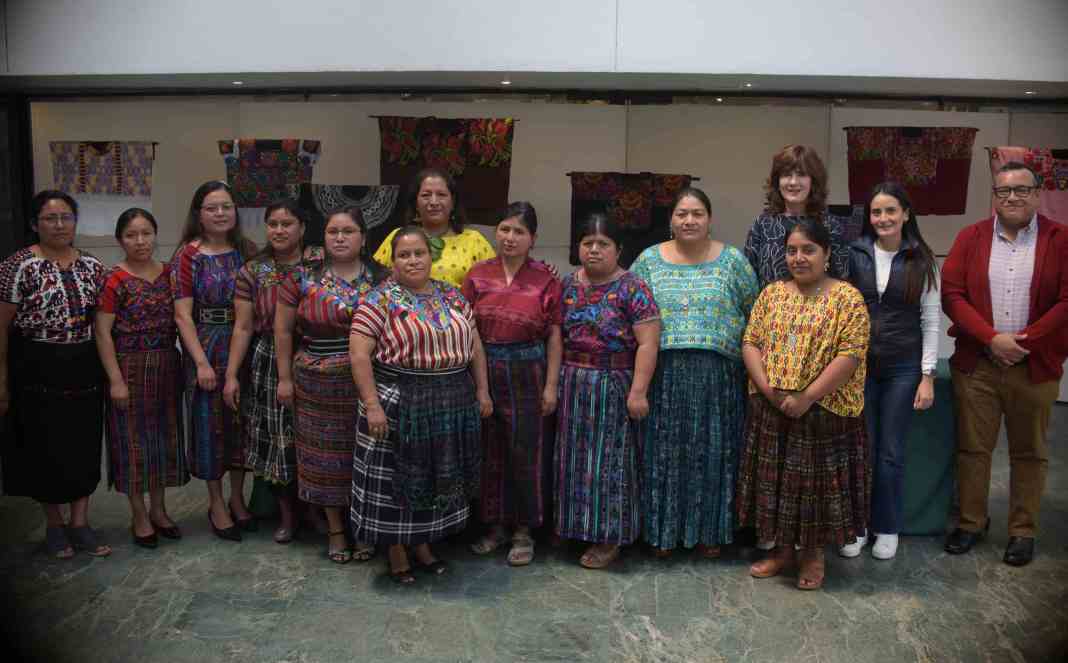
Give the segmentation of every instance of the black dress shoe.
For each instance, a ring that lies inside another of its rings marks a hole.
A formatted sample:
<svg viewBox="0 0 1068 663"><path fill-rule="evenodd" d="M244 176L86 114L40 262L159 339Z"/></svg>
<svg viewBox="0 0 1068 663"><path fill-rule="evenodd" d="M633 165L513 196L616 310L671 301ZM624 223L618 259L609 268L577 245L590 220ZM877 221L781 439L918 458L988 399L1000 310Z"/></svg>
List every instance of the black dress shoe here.
<svg viewBox="0 0 1068 663"><path fill-rule="evenodd" d="M213 521L210 509L209 507L208 514L208 520L214 534L218 537L225 540L237 542L242 541L241 533L236 525L223 529L216 527Z"/></svg>
<svg viewBox="0 0 1068 663"><path fill-rule="evenodd" d="M1028 564L1032 561L1034 555L1035 537L1021 537L1011 536L1008 541L1007 547L1003 559L1005 563L1014 566L1024 566Z"/></svg>
<svg viewBox="0 0 1068 663"><path fill-rule="evenodd" d="M180 540L182 536L181 530L176 526L171 526L165 527L152 522L152 524L158 534L165 538L173 540Z"/></svg>
<svg viewBox="0 0 1068 663"><path fill-rule="evenodd" d="M943 549L948 553L956 555L967 553L984 537L990 526L990 519L988 518L983 529L976 532L970 532L957 527L947 538Z"/></svg>
<svg viewBox="0 0 1068 663"><path fill-rule="evenodd" d="M148 549L155 549L158 545L158 539L156 531L150 534L151 535L143 536L137 535L135 529L131 526L131 532L134 544L140 547Z"/></svg>
<svg viewBox="0 0 1068 663"><path fill-rule="evenodd" d="M237 527L246 532L254 532L258 531L258 520L253 516L243 519L238 518L234 513L233 509L231 507L230 512L231 517L235 522Z"/></svg>

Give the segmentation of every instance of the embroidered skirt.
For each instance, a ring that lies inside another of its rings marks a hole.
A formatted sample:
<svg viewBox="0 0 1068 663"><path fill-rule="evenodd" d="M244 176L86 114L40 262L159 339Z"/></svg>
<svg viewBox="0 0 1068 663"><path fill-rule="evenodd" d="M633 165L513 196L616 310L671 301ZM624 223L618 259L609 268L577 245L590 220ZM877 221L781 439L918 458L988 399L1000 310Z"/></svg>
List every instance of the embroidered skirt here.
<svg viewBox="0 0 1068 663"><path fill-rule="evenodd" d="M109 484L122 494L142 494L158 488L183 486L190 480L186 463L181 412L181 382L180 357L172 339L161 345L160 349L117 353L118 364L129 391L129 401L126 409L115 408L108 400L106 433L109 462Z"/></svg>
<svg viewBox="0 0 1068 663"><path fill-rule="evenodd" d="M785 545L799 544L803 548L815 548L830 544L838 546L853 542L866 529L870 495L871 475L864 422L861 417L840 417L815 404L799 420L787 417L760 395L755 393L749 397L744 449L739 470L736 504L740 526L756 526L758 540Z"/></svg>
<svg viewBox="0 0 1068 663"><path fill-rule="evenodd" d="M556 476L555 529L560 536L595 543L629 544L637 538L640 530L639 450L640 430L638 423L629 418L626 401L633 374L632 369L612 368L593 368L567 363L562 366L554 464Z"/></svg>
<svg viewBox="0 0 1068 663"><path fill-rule="evenodd" d="M196 376L196 366L187 350L184 354L184 398L188 419L186 448L190 473L196 478L206 480L219 480L228 469L246 469L247 453L240 432L240 417L224 403L222 395L233 325L197 322L198 339L205 354L216 375L216 388L210 392L200 389Z"/></svg>
<svg viewBox="0 0 1068 663"><path fill-rule="evenodd" d="M94 341L75 344L53 344L22 339L17 333L12 333L9 351L10 372L9 391L11 395L10 413L13 435L2 443L5 494L27 496L45 504L64 504L92 494L100 482L104 413L104 376Z"/></svg>
<svg viewBox="0 0 1068 663"><path fill-rule="evenodd" d="M356 441L357 410L359 403L358 392L353 379L347 347L348 338L339 339L345 349L327 353L314 353L302 348L295 356L293 369L295 386L295 409L294 426L297 454L298 495L301 500L316 505L331 507L347 507L351 499L353 474L353 452Z"/></svg>
<svg viewBox="0 0 1068 663"><path fill-rule="evenodd" d="M290 409L282 406L277 399L278 379L275 344L272 336L263 335L255 338L250 364L249 377L242 391L241 404L242 425L241 430L248 456L246 462L256 475L272 484L287 485L296 478L297 471L296 450L294 442L293 414Z"/></svg>
<svg viewBox="0 0 1068 663"><path fill-rule="evenodd" d="M656 548L672 549L680 545L689 549L699 543L711 546L731 543L734 526L733 503L737 454L744 428L746 376L744 366L710 350L665 350L659 354L656 372L650 388L650 414L643 422L642 485L643 539Z"/></svg>
<svg viewBox="0 0 1068 663"><path fill-rule="evenodd" d="M356 444L353 456L351 519L356 540L365 543L414 544L436 541L465 527L469 516L469 501L477 497L480 467L480 415L472 378L467 369L446 373L408 373L376 365L375 370L378 397L388 419L389 431L386 439L376 439L369 435L364 406L360 403Z"/></svg>
<svg viewBox="0 0 1068 663"><path fill-rule="evenodd" d="M534 527L541 526L543 519L543 442L545 429L541 403L545 380L545 346L539 342L513 345L485 345L490 392L494 405L493 415L482 423L482 462L480 516L483 522Z"/></svg>

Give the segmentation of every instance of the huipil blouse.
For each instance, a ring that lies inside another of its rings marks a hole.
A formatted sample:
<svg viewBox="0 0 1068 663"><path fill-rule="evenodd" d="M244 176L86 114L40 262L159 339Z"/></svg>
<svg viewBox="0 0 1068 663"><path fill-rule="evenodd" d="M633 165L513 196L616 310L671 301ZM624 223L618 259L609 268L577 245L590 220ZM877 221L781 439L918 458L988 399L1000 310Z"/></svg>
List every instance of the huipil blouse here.
<svg viewBox="0 0 1068 663"><path fill-rule="evenodd" d="M34 341L59 344L77 344L93 339L93 316L98 303L98 291L103 282L105 268L102 262L94 256L80 251L71 265L64 270L54 261L38 256L28 247L16 252L0 263L0 300L17 306L13 324L23 338Z"/></svg>

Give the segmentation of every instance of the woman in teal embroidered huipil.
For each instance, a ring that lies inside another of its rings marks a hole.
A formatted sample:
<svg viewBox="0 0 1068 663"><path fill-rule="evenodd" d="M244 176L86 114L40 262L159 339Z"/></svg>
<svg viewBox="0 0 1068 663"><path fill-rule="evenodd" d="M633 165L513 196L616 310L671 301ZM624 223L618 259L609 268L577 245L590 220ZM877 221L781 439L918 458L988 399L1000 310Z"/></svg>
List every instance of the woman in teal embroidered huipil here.
<svg viewBox="0 0 1068 663"><path fill-rule="evenodd" d="M760 289L755 273L741 251L711 238L710 202L704 191L687 187L676 196L671 221L672 240L645 249L630 269L649 284L661 312L660 358L650 389L650 414L645 423L642 478L643 537L662 556L667 556L676 546L695 547L706 557L718 558L721 544L731 543L733 528L733 497L738 448L744 425L746 376L741 357L741 342L749 312Z"/></svg>

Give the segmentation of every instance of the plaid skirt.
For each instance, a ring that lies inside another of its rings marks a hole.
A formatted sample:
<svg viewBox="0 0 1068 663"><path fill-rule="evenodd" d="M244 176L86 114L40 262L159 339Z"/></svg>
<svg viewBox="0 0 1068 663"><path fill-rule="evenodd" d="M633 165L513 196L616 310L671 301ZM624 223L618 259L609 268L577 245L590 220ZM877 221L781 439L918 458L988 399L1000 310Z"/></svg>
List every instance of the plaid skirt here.
<svg viewBox="0 0 1068 663"><path fill-rule="evenodd" d="M158 350L117 353L118 364L129 391L130 398L126 409L115 408L108 400L106 434L108 455L109 485L121 493L129 495L143 494L159 488L182 486L189 482L189 477L183 445L183 421L181 415L181 373L180 356L172 341L172 346Z"/></svg>
<svg viewBox="0 0 1068 663"><path fill-rule="evenodd" d="M418 544L436 541L465 528L469 515L469 501L477 497L480 465L480 415L472 378L468 370L448 373L403 373L376 365L375 370L378 397L387 417L389 428L387 439L376 439L369 434L364 405L359 405L356 442L353 456L351 517L354 536L359 543Z"/></svg>
<svg viewBox="0 0 1068 663"><path fill-rule="evenodd" d="M790 419L759 394L751 394L749 399L744 448L735 497L740 526L755 526L759 540L811 549L830 544L839 546L851 543L866 530L871 487L871 471L864 423L861 417L841 417L815 404L800 419Z"/></svg>
<svg viewBox="0 0 1068 663"><path fill-rule="evenodd" d="M480 516L483 522L535 527L543 523L543 441L545 429L541 403L545 380L545 353L543 344L538 342L512 345L485 344L490 392L494 405L494 414L482 423L482 462Z"/></svg>
<svg viewBox="0 0 1068 663"><path fill-rule="evenodd" d="M743 365L713 351L698 349L661 351L650 389L650 414L643 422L642 485L643 539L654 547L667 550L680 546L691 548L699 543L711 546L731 543L734 526L734 496L737 459L744 429L746 376Z"/></svg>
<svg viewBox="0 0 1068 663"><path fill-rule="evenodd" d="M277 397L278 378L275 346L273 336L263 335L254 340L248 379L242 391L240 408L242 421L241 432L247 452L247 465L257 476L274 484L287 485L296 478L297 467L293 428L293 412L278 402Z"/></svg>
<svg viewBox="0 0 1068 663"><path fill-rule="evenodd" d="M298 497L305 502L326 507L345 507L349 505L352 491L353 452L356 440L357 409L360 401L352 375L348 352L338 352L328 355L315 355L302 348L295 356L293 366L295 397L294 425L297 463Z"/></svg>

